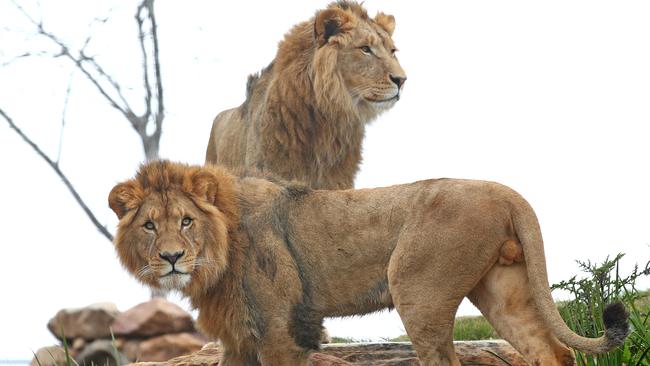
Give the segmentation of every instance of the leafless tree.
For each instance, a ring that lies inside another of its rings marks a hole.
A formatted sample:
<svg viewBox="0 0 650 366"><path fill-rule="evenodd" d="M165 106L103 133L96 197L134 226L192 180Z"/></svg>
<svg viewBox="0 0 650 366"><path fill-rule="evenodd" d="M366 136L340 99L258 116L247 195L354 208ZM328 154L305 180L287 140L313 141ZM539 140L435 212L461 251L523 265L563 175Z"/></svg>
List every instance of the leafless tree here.
<svg viewBox="0 0 650 366"><path fill-rule="evenodd" d="M124 117L140 137L146 160L159 158L159 146L165 114L157 26L154 8L154 0L143 0L137 7L135 18L138 28L138 40L141 52L142 62L132 62L142 68L144 92L144 112L135 113L133 106L137 101L125 98L121 84L93 57L85 51L92 39L92 31L86 38L81 48L75 50L55 34L45 27L42 19L36 19L15 1L12 0L17 9L34 25L37 36L46 38L57 47L58 52L50 55L55 58L64 58L72 63L74 71L81 72L105 101ZM59 167L62 138L59 139L59 151L56 158L50 157L28 136L24 133L0 105L0 114L18 134L40 157L44 159L60 178L87 215L103 236L112 242L113 236L99 221L78 193L74 185ZM65 116L72 83L68 83L60 130L65 129ZM49 55L44 51L22 53L18 58ZM100 23L105 23L109 18L95 19Z"/></svg>

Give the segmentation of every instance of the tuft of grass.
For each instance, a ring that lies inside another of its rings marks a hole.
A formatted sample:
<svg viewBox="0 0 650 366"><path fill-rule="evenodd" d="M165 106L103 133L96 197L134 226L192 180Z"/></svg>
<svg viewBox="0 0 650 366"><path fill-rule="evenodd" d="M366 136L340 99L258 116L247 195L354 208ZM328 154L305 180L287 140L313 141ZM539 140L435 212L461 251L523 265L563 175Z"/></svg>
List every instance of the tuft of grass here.
<svg viewBox="0 0 650 366"><path fill-rule="evenodd" d="M465 317L460 317L456 318L454 328L453 339L458 341L467 340L476 340L501 339L488 321L482 316L467 316Z"/></svg>
<svg viewBox="0 0 650 366"><path fill-rule="evenodd" d="M78 366L77 364L72 358L69 351L69 347L67 343L67 338L66 338L63 326L61 326L61 332L66 362L66 366Z"/></svg>
<svg viewBox="0 0 650 366"><path fill-rule="evenodd" d="M590 337L600 337L604 331L602 316L605 306L616 301L622 301L630 315L629 320L631 327L631 333L624 345L608 353L597 355L590 355L580 352L576 352L577 366L619 366L624 364L630 366L650 366L650 307L647 300L647 293L639 291L636 287L636 280L641 277L650 275L650 260L641 271L637 265L629 275L625 276L621 275L619 269L619 261L625 254L619 254L612 259L606 258L603 263L597 264L590 262L577 261L581 270L587 276L580 279L576 276L552 286L552 290L559 289L568 291L573 299L558 303L559 311L569 327L578 333Z"/></svg>
<svg viewBox="0 0 650 366"><path fill-rule="evenodd" d="M482 316L464 316L455 318L454 331L454 340L459 341L474 340L478 340L501 339L496 332L486 319ZM387 340L391 342L409 342L410 340L408 335L404 334L392 339Z"/></svg>
<svg viewBox="0 0 650 366"><path fill-rule="evenodd" d="M113 350L113 356L112 354L115 364L116 365L122 365L121 360L118 349L117 348L116 342L113 331L112 332L112 327L108 327L111 335L111 343Z"/></svg>
<svg viewBox="0 0 650 366"><path fill-rule="evenodd" d="M410 342L411 340L409 336L405 334L397 337L396 338L388 339L389 342Z"/></svg>
<svg viewBox="0 0 650 366"><path fill-rule="evenodd" d="M61 327L62 346L64 350L65 358L65 363L58 363L52 354L48 349L48 353L53 361L55 366L79 366L79 364L73 359L71 355L70 350L68 343L63 327ZM122 359L118 350L115 338L112 329L110 329L112 343L113 353L112 355L114 364L120 366L124 363L121 362ZM36 353L32 352L38 366L42 366L41 362L37 357ZM107 358L105 366L111 365Z"/></svg>
<svg viewBox="0 0 650 366"><path fill-rule="evenodd" d="M358 339L350 337L340 337L335 336L331 337L331 343L369 343L373 341L370 339Z"/></svg>

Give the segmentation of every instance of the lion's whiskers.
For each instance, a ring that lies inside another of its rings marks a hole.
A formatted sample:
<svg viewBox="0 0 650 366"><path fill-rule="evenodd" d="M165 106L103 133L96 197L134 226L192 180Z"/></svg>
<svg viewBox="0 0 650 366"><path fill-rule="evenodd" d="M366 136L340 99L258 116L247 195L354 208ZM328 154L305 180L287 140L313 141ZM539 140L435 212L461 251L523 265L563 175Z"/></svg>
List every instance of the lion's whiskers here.
<svg viewBox="0 0 650 366"><path fill-rule="evenodd" d="M136 277L140 279L144 279L147 276L151 275L152 271L151 267L148 265L144 265L141 269L136 272Z"/></svg>

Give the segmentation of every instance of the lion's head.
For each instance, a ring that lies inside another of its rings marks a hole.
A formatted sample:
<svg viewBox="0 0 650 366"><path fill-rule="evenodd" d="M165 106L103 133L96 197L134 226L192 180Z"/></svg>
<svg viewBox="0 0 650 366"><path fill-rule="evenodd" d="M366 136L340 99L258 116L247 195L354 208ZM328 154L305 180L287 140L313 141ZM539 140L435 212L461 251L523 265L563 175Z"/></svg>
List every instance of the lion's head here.
<svg viewBox="0 0 650 366"><path fill-rule="evenodd" d="M154 288L193 291L188 287L205 288L208 281L219 277L228 266L228 237L237 222L237 207L231 175L217 168L201 169L162 161L142 166L134 179L116 185L109 194L109 205L119 218L118 228L115 243L120 260L125 267L143 283Z"/></svg>
<svg viewBox="0 0 650 366"><path fill-rule="evenodd" d="M391 37L395 28L395 20L393 16L379 13L372 19L364 8L356 2L339 1L331 4L326 9L318 11L312 20L298 25L286 35L285 39L280 45L276 61L282 67L302 59L307 55L303 53L306 47L314 53L309 56L309 71L318 108L325 111L345 109L354 110L362 120L370 120L381 112L393 106L399 98L406 76L395 54L397 49Z"/></svg>

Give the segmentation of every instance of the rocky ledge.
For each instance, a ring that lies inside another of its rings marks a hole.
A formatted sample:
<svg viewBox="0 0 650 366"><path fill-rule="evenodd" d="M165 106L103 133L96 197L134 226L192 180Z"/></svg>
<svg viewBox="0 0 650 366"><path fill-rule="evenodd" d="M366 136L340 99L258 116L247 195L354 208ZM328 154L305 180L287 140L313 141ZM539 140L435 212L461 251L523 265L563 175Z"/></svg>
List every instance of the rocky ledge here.
<svg viewBox="0 0 650 366"><path fill-rule="evenodd" d="M48 328L59 340L68 342L70 354L79 365L99 365L114 366L116 357L121 365L137 361L136 366L218 366L221 350L218 344L210 342L197 331L191 315L176 305L163 299L156 298L123 312L118 311L113 303L94 304L85 308L60 310L48 323ZM319 352L312 354L311 359L313 366L346 366L350 365L401 366L420 365L410 343L354 343L350 344L325 344ZM501 341L481 341L477 342L455 342L456 353L463 365L505 365L522 366L527 365L508 343ZM60 346L42 348L35 356L39 359L31 361L33 366L44 366L65 365L65 353Z"/></svg>
<svg viewBox="0 0 650 366"><path fill-rule="evenodd" d="M324 345L321 351L311 355L312 366L420 366L419 362L412 348L410 343L373 343L351 344L334 344ZM490 365L499 366L503 365L522 366L528 366L517 352L507 343L503 341L478 341L474 342L455 342L456 352L462 365ZM141 362L132 364L131 366L218 366L221 353L219 345L215 343L209 343L201 350L190 355L178 357L165 362Z"/></svg>

